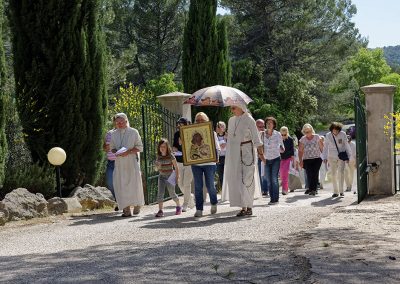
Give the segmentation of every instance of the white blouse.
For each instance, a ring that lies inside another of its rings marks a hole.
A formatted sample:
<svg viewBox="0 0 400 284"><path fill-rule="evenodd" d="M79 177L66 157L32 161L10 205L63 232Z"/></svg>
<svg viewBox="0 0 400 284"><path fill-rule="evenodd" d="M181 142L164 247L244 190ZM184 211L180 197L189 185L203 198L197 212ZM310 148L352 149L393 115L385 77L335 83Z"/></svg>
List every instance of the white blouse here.
<svg viewBox="0 0 400 284"><path fill-rule="evenodd" d="M277 158L280 157L281 152L281 148L283 152L285 150L283 140L280 132L273 130L272 136L268 136L267 131L266 129L262 134L261 132L261 138L264 145L264 156L266 160L272 160Z"/></svg>

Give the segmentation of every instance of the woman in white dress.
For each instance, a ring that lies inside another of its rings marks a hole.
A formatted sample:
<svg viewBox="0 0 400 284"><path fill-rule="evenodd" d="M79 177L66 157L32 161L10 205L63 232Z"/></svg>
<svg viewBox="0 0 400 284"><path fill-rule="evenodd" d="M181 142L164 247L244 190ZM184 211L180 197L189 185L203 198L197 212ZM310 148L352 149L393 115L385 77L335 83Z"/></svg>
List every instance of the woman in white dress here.
<svg viewBox="0 0 400 284"><path fill-rule="evenodd" d="M262 144L254 118L247 112L246 104L231 106L231 110L234 116L229 119L228 126L228 134L225 161L225 167L222 191L222 200L229 200L231 207L239 207L243 208L237 214L238 217L252 215L252 210L255 192L260 195L261 191L258 170L256 169L257 159L256 149L262 151Z"/></svg>
<svg viewBox="0 0 400 284"><path fill-rule="evenodd" d="M123 217L133 216L132 214L130 206L134 206L133 214L140 214L140 206L144 205L144 196L139 161L139 152L143 152L143 146L141 138L137 130L133 128L129 127L129 123L127 117L124 113L119 113L115 115L115 121L117 125L117 129L112 133L110 147L113 153L116 153L115 169L113 175L113 183L117 202L119 208L123 208Z"/></svg>

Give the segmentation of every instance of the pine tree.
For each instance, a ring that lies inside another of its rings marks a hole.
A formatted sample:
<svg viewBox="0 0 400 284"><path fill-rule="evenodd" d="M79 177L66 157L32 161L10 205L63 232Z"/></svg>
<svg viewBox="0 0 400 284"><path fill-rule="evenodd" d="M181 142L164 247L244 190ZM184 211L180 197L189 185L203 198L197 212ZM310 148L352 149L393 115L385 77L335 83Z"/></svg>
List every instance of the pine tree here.
<svg viewBox="0 0 400 284"><path fill-rule="evenodd" d="M182 64L182 77L185 93L192 93L204 87L215 85L230 85L231 72L228 51L228 44L226 32L226 24L224 20L219 25L216 16L217 0L190 0L189 17L184 33ZM195 108L195 112L200 111L205 111L213 122L226 118L222 108L210 107L203 107L201 108Z"/></svg>
<svg viewBox="0 0 400 284"><path fill-rule="evenodd" d="M0 187L2 187L4 180L5 162L7 150L7 143L5 133L5 105L4 107L5 98L4 87L6 78L5 73L5 64L4 49L2 37L0 37ZM4 5L3 0L0 0L0 35L4 34L3 33L3 27Z"/></svg>
<svg viewBox="0 0 400 284"><path fill-rule="evenodd" d="M13 34L14 69L16 86L16 101L27 144L31 152L33 161L46 164L46 155L50 148L57 146L61 147L67 152L67 159L61 170L66 185L79 185L83 183L92 183L96 180L102 159L101 146L107 106L105 82L103 36L99 26L99 2L90 0L59 1L55 0L15 0L10 2L10 22Z"/></svg>

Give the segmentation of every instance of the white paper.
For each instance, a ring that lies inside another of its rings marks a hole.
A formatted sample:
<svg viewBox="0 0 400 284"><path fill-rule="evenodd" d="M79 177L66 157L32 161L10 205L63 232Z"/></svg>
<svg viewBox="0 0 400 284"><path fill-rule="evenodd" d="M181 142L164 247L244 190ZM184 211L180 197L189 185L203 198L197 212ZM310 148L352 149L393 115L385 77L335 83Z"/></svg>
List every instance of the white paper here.
<svg viewBox="0 0 400 284"><path fill-rule="evenodd" d="M122 154L123 153L127 151L128 151L128 149L124 147L120 148L115 154L116 155Z"/></svg>
<svg viewBox="0 0 400 284"><path fill-rule="evenodd" d="M176 151L175 153L174 151L174 156L182 156L183 155L181 151Z"/></svg>
<svg viewBox="0 0 400 284"><path fill-rule="evenodd" d="M176 186L176 174L174 170L170 175L168 179L167 178L167 182L174 186Z"/></svg>
<svg viewBox="0 0 400 284"><path fill-rule="evenodd" d="M265 174L265 165L264 161L261 161L261 176L263 177Z"/></svg>

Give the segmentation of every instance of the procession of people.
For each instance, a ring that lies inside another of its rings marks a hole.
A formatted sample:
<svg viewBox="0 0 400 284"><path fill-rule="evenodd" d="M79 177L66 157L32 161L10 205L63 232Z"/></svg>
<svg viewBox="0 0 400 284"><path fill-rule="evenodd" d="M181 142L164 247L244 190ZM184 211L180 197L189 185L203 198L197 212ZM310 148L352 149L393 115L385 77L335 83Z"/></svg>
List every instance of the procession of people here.
<svg viewBox="0 0 400 284"><path fill-rule="evenodd" d="M276 118L271 116L254 120L246 105L252 100L243 93L235 89L242 99L238 101L238 95L218 98L221 107L229 107L231 115L226 127L225 121L218 121L208 134L196 126L211 123L206 113L200 112L195 115L194 122L190 127L194 129L190 137L191 143L186 152L183 143L182 130L191 124L189 117L182 117L176 122L177 129L171 142L164 138L157 141L158 147L154 163L159 173L157 200L160 208L155 217L164 217L163 202L166 188L176 204L176 216L196 207L195 217L202 217L205 200L208 192L211 205L211 214L217 213L217 202L229 202L230 206L239 208L236 217L253 216L253 201L262 196L269 197L269 206L278 204L280 195L285 195L303 187L300 178L302 171L304 178L305 194L316 195L322 187L328 168L333 184L332 198L344 197L344 182L347 190L351 192L355 165L355 145L342 129L342 124L333 122L326 137L316 134L312 125L307 122L302 128L302 137L291 136L288 127L282 126L276 131L279 124ZM119 112L113 117L114 129L107 132L103 147L107 153L107 183L118 205L117 210L122 208L124 217L140 214L144 199L139 160L143 147L142 141L138 131L130 126L127 115ZM194 94L187 101L195 105L202 95ZM182 207L175 189L177 185L183 194L183 203ZM221 191L221 201L218 200L216 183ZM224 89L214 92L223 94ZM193 161L189 165L184 163L189 160Z"/></svg>

